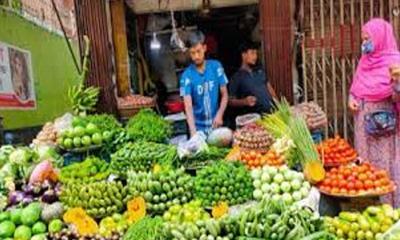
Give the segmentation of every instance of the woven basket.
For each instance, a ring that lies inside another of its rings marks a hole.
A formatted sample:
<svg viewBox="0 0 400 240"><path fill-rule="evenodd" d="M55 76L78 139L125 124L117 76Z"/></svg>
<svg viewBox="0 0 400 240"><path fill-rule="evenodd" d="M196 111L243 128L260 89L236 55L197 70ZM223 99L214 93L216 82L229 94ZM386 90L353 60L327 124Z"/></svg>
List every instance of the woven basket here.
<svg viewBox="0 0 400 240"><path fill-rule="evenodd" d="M121 118L125 119L130 118L134 116L142 109L149 108L153 108L155 107L155 103L152 103L152 104L136 106L120 107L118 107L119 115Z"/></svg>

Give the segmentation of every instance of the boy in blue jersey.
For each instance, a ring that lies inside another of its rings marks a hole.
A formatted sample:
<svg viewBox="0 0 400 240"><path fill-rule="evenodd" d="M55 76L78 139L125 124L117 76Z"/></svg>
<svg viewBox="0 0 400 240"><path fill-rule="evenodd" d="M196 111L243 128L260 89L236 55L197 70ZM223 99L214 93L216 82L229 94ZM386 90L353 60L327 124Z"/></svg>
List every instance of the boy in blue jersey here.
<svg viewBox="0 0 400 240"><path fill-rule="evenodd" d="M184 100L185 110L191 137L198 131L201 131L207 134L213 129L223 125L223 117L229 98L227 88L228 81L221 63L215 60L205 60L205 54L208 47L204 44L205 36L200 32L193 32L190 36L187 44L189 48L190 55L193 62L183 73L180 80L180 93Z"/></svg>

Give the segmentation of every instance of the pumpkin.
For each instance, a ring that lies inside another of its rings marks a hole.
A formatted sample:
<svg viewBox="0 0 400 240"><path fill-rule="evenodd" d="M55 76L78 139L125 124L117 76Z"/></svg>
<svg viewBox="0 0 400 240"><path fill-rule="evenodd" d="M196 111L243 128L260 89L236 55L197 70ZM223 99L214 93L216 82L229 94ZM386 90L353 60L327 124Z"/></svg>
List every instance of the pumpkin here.
<svg viewBox="0 0 400 240"><path fill-rule="evenodd" d="M225 202L219 202L217 205L212 208L212 214L213 218L218 219L227 214L229 210L229 207L227 203Z"/></svg>
<svg viewBox="0 0 400 240"><path fill-rule="evenodd" d="M310 161L305 163L303 172L306 179L308 181L313 184L315 184L321 182L325 177L325 170L322 163L318 161Z"/></svg>
<svg viewBox="0 0 400 240"><path fill-rule="evenodd" d="M146 205L145 201L143 197L136 197L127 203L127 208L128 222L133 223L134 223L140 220L146 216Z"/></svg>

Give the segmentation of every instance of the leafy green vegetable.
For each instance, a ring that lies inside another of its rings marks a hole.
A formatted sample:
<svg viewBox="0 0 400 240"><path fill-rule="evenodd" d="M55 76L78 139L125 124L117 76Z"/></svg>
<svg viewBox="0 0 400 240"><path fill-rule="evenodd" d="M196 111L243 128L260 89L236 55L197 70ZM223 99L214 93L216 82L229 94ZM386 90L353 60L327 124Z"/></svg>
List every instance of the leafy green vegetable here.
<svg viewBox="0 0 400 240"><path fill-rule="evenodd" d="M103 160L93 156L89 156L82 162L72 164L61 169L60 180L61 182L65 182L77 180L81 181L86 182L96 181L106 179L110 174L109 164Z"/></svg>
<svg viewBox="0 0 400 240"><path fill-rule="evenodd" d="M126 126L129 136L134 141L141 140L160 143L165 143L172 134L172 128L171 124L156 113L150 109L143 109L136 115L129 120Z"/></svg>
<svg viewBox="0 0 400 240"><path fill-rule="evenodd" d="M0 147L0 167L1 167L9 161L9 157L11 153L15 151L15 148L13 146L9 145L4 145Z"/></svg>
<svg viewBox="0 0 400 240"><path fill-rule="evenodd" d="M209 146L208 148L192 156L188 156L175 162L175 165L178 166L182 165L186 168L196 168L208 165L209 164L218 160L224 159L229 152L231 150L227 148L221 148L213 146Z"/></svg>

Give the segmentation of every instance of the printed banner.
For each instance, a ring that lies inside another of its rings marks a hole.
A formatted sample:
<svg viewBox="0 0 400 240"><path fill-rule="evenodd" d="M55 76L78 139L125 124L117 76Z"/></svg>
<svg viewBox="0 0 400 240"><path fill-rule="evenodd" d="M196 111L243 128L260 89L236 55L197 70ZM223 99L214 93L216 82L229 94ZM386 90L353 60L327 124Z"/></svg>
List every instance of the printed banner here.
<svg viewBox="0 0 400 240"><path fill-rule="evenodd" d="M4 43L0 42L0 109L34 109L36 106L36 102L31 62L31 56L30 52Z"/></svg>

